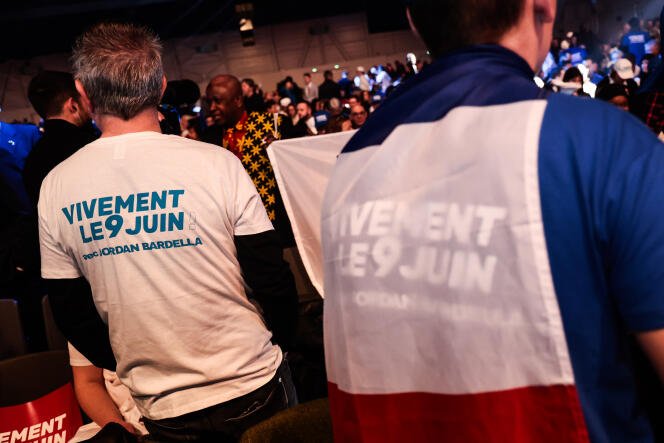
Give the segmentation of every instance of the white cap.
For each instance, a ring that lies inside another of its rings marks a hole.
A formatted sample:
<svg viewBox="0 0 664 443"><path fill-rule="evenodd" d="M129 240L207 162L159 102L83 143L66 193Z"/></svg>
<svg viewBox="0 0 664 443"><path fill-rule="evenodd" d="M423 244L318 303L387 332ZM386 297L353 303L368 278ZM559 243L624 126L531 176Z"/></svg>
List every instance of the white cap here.
<svg viewBox="0 0 664 443"><path fill-rule="evenodd" d="M291 99L289 97L285 97L281 99L279 103L282 108L285 108L292 103Z"/></svg>
<svg viewBox="0 0 664 443"><path fill-rule="evenodd" d="M627 59L622 58L622 59L617 60L613 67L613 68L616 73L622 80L626 80L634 78L634 72L633 67L631 62Z"/></svg>

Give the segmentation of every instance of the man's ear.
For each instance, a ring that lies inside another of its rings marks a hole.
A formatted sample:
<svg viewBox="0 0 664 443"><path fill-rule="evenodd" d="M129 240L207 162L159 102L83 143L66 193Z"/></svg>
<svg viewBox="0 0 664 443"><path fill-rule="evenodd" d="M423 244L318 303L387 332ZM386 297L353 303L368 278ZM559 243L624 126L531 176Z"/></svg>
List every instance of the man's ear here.
<svg viewBox="0 0 664 443"><path fill-rule="evenodd" d="M80 96L79 103L82 105L89 115L93 114L94 110L90 100L82 84L79 80L75 80L75 86Z"/></svg>
<svg viewBox="0 0 664 443"><path fill-rule="evenodd" d="M167 79L165 75L163 75L162 80L161 96L160 99L164 97L163 96L167 87Z"/></svg>
<svg viewBox="0 0 664 443"><path fill-rule="evenodd" d="M539 23L546 23L553 22L555 19L557 4L556 0L534 0L534 6L536 18Z"/></svg>
<svg viewBox="0 0 664 443"><path fill-rule="evenodd" d="M70 97L64 102L63 107L63 113L68 114L75 114L78 109L79 105L78 104L74 99L73 97Z"/></svg>

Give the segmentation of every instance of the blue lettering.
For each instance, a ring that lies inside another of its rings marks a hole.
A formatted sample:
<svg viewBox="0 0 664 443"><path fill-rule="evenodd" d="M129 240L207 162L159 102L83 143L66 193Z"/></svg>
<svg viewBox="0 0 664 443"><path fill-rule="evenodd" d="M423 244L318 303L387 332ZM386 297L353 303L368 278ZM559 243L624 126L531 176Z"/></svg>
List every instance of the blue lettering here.
<svg viewBox="0 0 664 443"><path fill-rule="evenodd" d="M127 196L126 200L123 200L122 196L115 196L115 213L119 213L123 209L128 209L128 212L131 213L134 211L134 194L130 194L132 195Z"/></svg>
<svg viewBox="0 0 664 443"><path fill-rule="evenodd" d="M174 230L174 228L177 228L177 230L183 230L184 222L184 212L180 212L179 214L169 213L168 216L168 230L169 232Z"/></svg>
<svg viewBox="0 0 664 443"><path fill-rule="evenodd" d="M136 210L140 212L148 211L149 209L149 193L145 192L144 193L140 193L136 194L137 201L136 202Z"/></svg>
<svg viewBox="0 0 664 443"><path fill-rule="evenodd" d="M110 197L103 197L99 199L99 216L107 216L112 214L112 197L108 196Z"/></svg>
<svg viewBox="0 0 664 443"><path fill-rule="evenodd" d="M166 215L167 214L163 213L159 215L160 223L160 229L159 227L160 232L164 232L165 231L166 221Z"/></svg>
<svg viewBox="0 0 664 443"><path fill-rule="evenodd" d="M185 190L172 190L168 191L168 194L173 196L173 208L177 208L179 205L179 197L184 194Z"/></svg>
<svg viewBox="0 0 664 443"><path fill-rule="evenodd" d="M127 229L125 232L130 235L137 235L140 231L141 233L141 216L136 216L135 221L135 227L132 229Z"/></svg>
<svg viewBox="0 0 664 443"><path fill-rule="evenodd" d="M88 204L87 200L82 202L83 208L83 212L84 210L87 219L93 218L97 200L98 199L94 198Z"/></svg>
<svg viewBox="0 0 664 443"><path fill-rule="evenodd" d="M155 210L158 206L161 210L166 208L167 193L166 191L161 191L161 195L157 192L152 191L151 196L151 207L150 205L151 210Z"/></svg>
<svg viewBox="0 0 664 443"><path fill-rule="evenodd" d="M152 220L152 225L149 225L149 217L151 217L147 215L143 216L143 230L147 233L153 233L157 231L158 227L158 214L154 214L151 216Z"/></svg>
<svg viewBox="0 0 664 443"><path fill-rule="evenodd" d="M105 219L105 226L107 230L111 231L109 238L113 238L117 236L121 230L124 223L124 220L122 216L117 214L115 214Z"/></svg>
<svg viewBox="0 0 664 443"><path fill-rule="evenodd" d="M90 237L86 237L86 235L84 231L84 227L83 226L79 226L79 229L83 243L88 243L92 242L93 239Z"/></svg>
<svg viewBox="0 0 664 443"><path fill-rule="evenodd" d="M73 220L74 204L71 204L69 210L66 209L68 208L62 208L62 210L70 225L73 224Z"/></svg>
<svg viewBox="0 0 664 443"><path fill-rule="evenodd" d="M104 239L103 232L102 222L98 221L90 224L91 232L91 233L93 240L100 240Z"/></svg>

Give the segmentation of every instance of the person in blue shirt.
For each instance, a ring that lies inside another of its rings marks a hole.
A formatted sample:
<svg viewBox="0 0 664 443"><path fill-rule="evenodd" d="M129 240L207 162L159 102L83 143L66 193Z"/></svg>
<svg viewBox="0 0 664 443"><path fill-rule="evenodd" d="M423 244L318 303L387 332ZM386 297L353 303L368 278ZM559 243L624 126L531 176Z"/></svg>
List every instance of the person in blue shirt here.
<svg viewBox="0 0 664 443"><path fill-rule="evenodd" d="M325 276L325 343L330 410L337 442L387 441L448 442L642 443L655 441L654 431L637 390L632 341L638 342L662 380L664 371L664 145L636 118L601 101L547 93L532 82L549 49L556 9L556 0L475 0L473 9L463 0L410 0L408 17L436 60L393 92L343 148L332 173L323 203L321 228Z"/></svg>
<svg viewBox="0 0 664 443"><path fill-rule="evenodd" d="M639 64L645 54L645 45L650 38L650 35L640 27L640 20L636 17L629 19L630 31L622 36L620 45L623 52L628 52L634 55L636 59L636 63Z"/></svg>

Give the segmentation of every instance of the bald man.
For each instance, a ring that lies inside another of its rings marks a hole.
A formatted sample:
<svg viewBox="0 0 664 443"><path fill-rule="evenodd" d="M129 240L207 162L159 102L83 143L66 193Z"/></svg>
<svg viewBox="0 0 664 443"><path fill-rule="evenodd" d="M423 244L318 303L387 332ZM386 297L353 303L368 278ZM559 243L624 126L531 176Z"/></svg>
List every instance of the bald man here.
<svg viewBox="0 0 664 443"><path fill-rule="evenodd" d="M274 141L282 138L282 132L292 129L281 115L268 113L250 112L246 110L240 81L236 77L229 75L218 75L211 80L206 89L206 102L209 115L213 117L216 127L204 135L204 141L223 146L239 158L254 184L284 248L294 246L294 239L290 223L287 216L266 151L267 147Z"/></svg>

